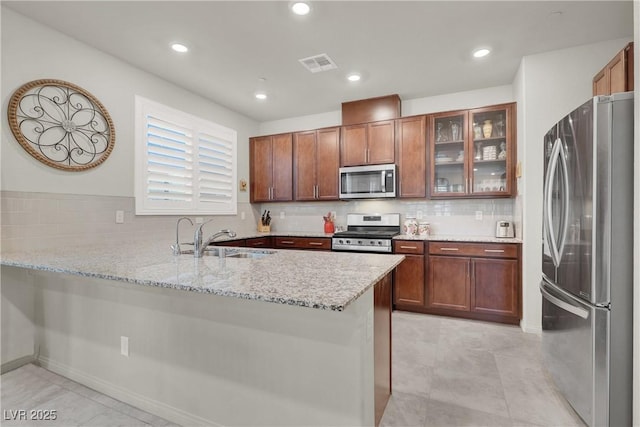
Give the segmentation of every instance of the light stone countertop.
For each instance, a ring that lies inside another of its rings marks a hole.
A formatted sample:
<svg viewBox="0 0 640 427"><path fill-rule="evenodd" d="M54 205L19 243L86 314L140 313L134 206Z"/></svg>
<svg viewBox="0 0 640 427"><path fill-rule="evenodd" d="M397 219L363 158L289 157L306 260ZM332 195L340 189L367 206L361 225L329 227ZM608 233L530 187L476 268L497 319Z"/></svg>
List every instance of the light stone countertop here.
<svg viewBox="0 0 640 427"><path fill-rule="evenodd" d="M405 240L434 241L448 241L466 243L464 242L473 243L512 243L521 244L523 240L516 238L499 238L492 236L478 236L456 235L437 235L421 236L397 235L392 239Z"/></svg>
<svg viewBox="0 0 640 427"><path fill-rule="evenodd" d="M113 246L83 246L23 252L3 252L0 257L2 265L112 280L142 285L213 294L223 296L256 300L328 310L341 311L396 267L405 257L398 255L330 252L326 251L276 250L255 250L247 248L234 248L227 251L260 252L273 252L265 257L254 259L220 258L208 255L198 259L191 255L173 256L167 242L145 242Z"/></svg>

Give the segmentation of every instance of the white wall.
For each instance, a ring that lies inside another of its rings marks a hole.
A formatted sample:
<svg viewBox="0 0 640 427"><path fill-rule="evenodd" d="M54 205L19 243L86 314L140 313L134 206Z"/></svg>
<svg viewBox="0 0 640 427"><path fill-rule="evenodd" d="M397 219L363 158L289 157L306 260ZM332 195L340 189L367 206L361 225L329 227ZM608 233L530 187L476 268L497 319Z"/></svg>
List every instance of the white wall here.
<svg viewBox="0 0 640 427"><path fill-rule="evenodd" d="M91 170L74 173L56 170L40 163L27 154L17 143L7 126L2 127L2 190L34 192L127 196L133 196L134 190L133 176L134 170L134 95L138 94L156 101L237 130L238 134L238 179L248 179L248 137L258 133L258 124L254 121L161 79L25 17L3 6L1 19L2 59L1 93L2 103L2 120L6 121L7 104L12 93L24 83L36 79L49 78L65 80L78 85L91 93L103 103L114 121L116 136L114 151L105 163ZM238 193L238 202L248 202L248 193Z"/></svg>
<svg viewBox="0 0 640 427"><path fill-rule="evenodd" d="M479 107L510 102L514 101L511 84L495 87L436 96L402 100L401 113L402 117L424 114ZM264 135L307 130L342 125L341 110L336 110L325 113L295 117L286 119L259 123L259 134Z"/></svg>
<svg viewBox="0 0 640 427"><path fill-rule="evenodd" d="M518 141L519 147L518 154L523 166L523 176L520 181L518 203L522 202L523 222L523 314L522 325L524 330L537 331L541 330L541 298L537 287L541 276L542 197L543 175L543 153L541 142L545 133L556 122L592 96L592 78L630 39L619 39L528 56L523 58L514 82L518 105L522 111L518 118Z"/></svg>

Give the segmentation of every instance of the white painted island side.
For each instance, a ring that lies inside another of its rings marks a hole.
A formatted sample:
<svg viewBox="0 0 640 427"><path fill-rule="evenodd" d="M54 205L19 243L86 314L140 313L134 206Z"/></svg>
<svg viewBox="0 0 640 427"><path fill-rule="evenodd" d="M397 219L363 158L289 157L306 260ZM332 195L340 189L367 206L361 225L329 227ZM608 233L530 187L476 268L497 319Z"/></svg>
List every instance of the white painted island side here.
<svg viewBox="0 0 640 427"><path fill-rule="evenodd" d="M49 369L116 398L184 425L374 425L376 421L376 386L380 392L379 376L388 378L390 371L375 360L388 361L383 348L381 360L377 333L388 334L379 297L390 290L389 273L402 260L402 256L293 251L277 251L258 259L172 256L166 248L142 243L114 248L85 247L56 252L2 253L2 365L30 356ZM121 355L121 337L128 338L129 356Z"/></svg>

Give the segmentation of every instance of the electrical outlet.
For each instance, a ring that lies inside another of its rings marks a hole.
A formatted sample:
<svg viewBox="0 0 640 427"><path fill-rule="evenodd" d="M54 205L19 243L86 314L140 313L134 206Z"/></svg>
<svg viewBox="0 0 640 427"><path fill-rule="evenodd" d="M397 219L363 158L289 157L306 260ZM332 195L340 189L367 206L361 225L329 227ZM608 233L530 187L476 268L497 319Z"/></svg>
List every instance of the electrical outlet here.
<svg viewBox="0 0 640 427"><path fill-rule="evenodd" d="M475 219L479 221L481 221L483 218L483 212L481 211L476 211L475 214Z"/></svg>
<svg viewBox="0 0 640 427"><path fill-rule="evenodd" d="M246 217L245 212L241 212L241 220L245 220Z"/></svg>
<svg viewBox="0 0 640 427"><path fill-rule="evenodd" d="M418 210L416 214L416 217L418 220L423 219L423 212L419 210Z"/></svg>
<svg viewBox="0 0 640 427"><path fill-rule="evenodd" d="M129 357L129 338L125 336L121 336L121 355L126 356L124 357Z"/></svg>
<svg viewBox="0 0 640 427"><path fill-rule="evenodd" d="M124 211L122 210L116 210L115 222L118 224L120 224L124 223Z"/></svg>
<svg viewBox="0 0 640 427"><path fill-rule="evenodd" d="M285 218L285 213L286 212L282 211L280 213L280 219L284 220Z"/></svg>

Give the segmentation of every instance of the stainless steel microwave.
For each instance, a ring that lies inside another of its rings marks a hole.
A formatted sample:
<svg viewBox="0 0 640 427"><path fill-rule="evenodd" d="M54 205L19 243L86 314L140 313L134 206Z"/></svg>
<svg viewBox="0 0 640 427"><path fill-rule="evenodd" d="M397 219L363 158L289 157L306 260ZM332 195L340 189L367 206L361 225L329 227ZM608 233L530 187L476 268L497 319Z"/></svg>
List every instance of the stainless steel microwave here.
<svg viewBox="0 0 640 427"><path fill-rule="evenodd" d="M396 197L396 164L379 165L344 167L339 169L339 179L340 199L346 199L369 198L392 198Z"/></svg>

